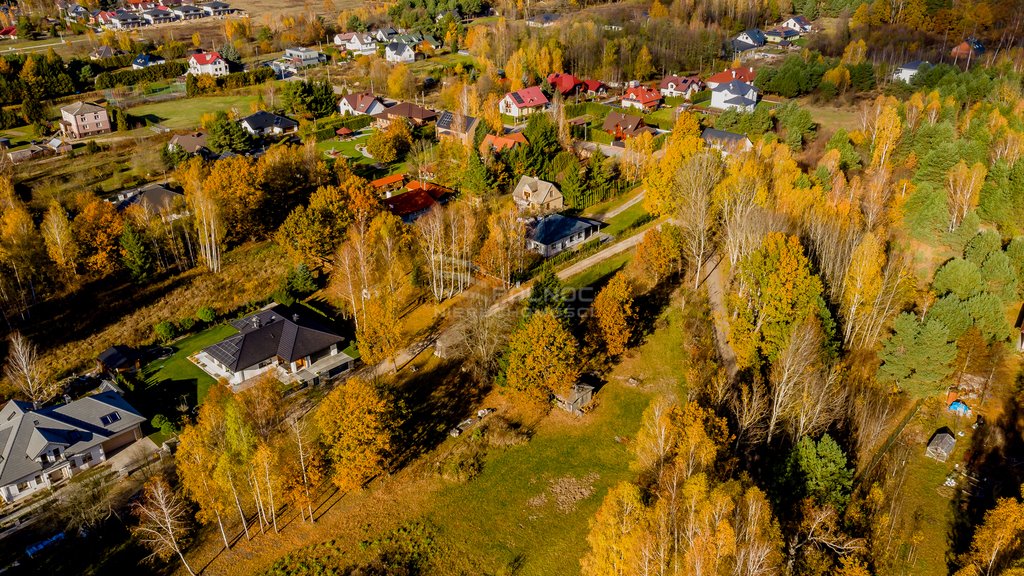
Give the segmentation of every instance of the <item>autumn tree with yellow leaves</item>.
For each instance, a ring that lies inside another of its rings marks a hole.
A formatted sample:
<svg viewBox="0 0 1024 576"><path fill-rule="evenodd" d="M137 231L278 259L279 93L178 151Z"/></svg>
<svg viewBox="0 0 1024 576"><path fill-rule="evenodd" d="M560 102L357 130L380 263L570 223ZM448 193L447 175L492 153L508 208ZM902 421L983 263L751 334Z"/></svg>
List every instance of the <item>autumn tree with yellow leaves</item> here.
<svg viewBox="0 0 1024 576"><path fill-rule="evenodd" d="M580 374L578 355L578 344L561 319L548 309L533 313L523 326L510 337L505 381L507 388L516 396L535 406L542 406L549 402L552 396L565 393L577 382Z"/></svg>

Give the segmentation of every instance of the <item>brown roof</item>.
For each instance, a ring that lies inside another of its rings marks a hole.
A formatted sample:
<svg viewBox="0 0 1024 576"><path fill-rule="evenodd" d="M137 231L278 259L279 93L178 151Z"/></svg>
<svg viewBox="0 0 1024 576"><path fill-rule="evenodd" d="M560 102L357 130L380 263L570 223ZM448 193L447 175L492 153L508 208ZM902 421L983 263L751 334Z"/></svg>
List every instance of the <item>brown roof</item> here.
<svg viewBox="0 0 1024 576"><path fill-rule="evenodd" d="M384 119L390 119L395 117L399 117L422 122L433 120L436 118L436 113L431 110L409 102L402 102L388 108L382 112L374 115L375 118Z"/></svg>
<svg viewBox="0 0 1024 576"><path fill-rule="evenodd" d="M379 101L377 97L367 92L361 93L344 95L342 99L348 103L350 107L358 113L366 113L370 107L374 102Z"/></svg>
<svg viewBox="0 0 1024 576"><path fill-rule="evenodd" d="M642 133L652 131L645 124L641 117L631 115L614 111L609 113L604 122L602 129L607 132L614 133L621 132L622 136L629 137L637 136Z"/></svg>
<svg viewBox="0 0 1024 576"><path fill-rule="evenodd" d="M510 133L505 135L501 135L487 134L484 138L481 144L481 149L486 149L489 147L497 151L501 151L514 148L517 144L529 144L523 133Z"/></svg>
<svg viewBox="0 0 1024 576"><path fill-rule="evenodd" d="M753 68L748 67L735 68L727 69L711 76L707 81L713 83L728 83L735 79L750 83L754 81L756 77L756 73Z"/></svg>
<svg viewBox="0 0 1024 576"><path fill-rule="evenodd" d="M378 188L386 187L387 186L404 182L405 174L400 173L383 177L370 182L371 186Z"/></svg>
<svg viewBox="0 0 1024 576"><path fill-rule="evenodd" d="M438 203L426 190L420 189L416 190L412 190L393 196L385 201L389 210L395 215L404 218L409 217L429 209Z"/></svg>

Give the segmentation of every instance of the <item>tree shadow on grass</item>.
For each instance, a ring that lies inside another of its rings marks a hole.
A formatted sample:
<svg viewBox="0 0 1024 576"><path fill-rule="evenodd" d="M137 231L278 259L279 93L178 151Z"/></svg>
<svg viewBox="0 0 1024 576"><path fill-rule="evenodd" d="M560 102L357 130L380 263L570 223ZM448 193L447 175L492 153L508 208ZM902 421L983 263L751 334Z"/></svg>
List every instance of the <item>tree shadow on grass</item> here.
<svg viewBox="0 0 1024 576"><path fill-rule="evenodd" d="M997 419L987 422L976 429L966 456L967 486L952 503L954 507L954 521L948 533L947 563L952 573L959 567L955 556L968 550L976 527L982 523L985 513L994 507L997 499L1020 497L1021 487L1024 482L1024 373L1019 373L1013 391L1005 401L1003 410Z"/></svg>
<svg viewBox="0 0 1024 576"><path fill-rule="evenodd" d="M192 411L197 404L198 398L198 380L194 378L166 379L157 383L149 384L144 382L136 383L133 390L125 390L125 396L127 401L149 420L142 426L147 434L157 431L152 424L152 418L160 413L173 422L180 422L181 418ZM187 409L182 411L182 407Z"/></svg>
<svg viewBox="0 0 1024 576"><path fill-rule="evenodd" d="M444 441L452 427L470 415L483 399L488 389L473 381L469 374L460 370L461 362L442 362L431 368L419 371L399 389L399 397L410 410L402 429L403 446L396 459L396 468L404 467L420 456L430 451Z"/></svg>

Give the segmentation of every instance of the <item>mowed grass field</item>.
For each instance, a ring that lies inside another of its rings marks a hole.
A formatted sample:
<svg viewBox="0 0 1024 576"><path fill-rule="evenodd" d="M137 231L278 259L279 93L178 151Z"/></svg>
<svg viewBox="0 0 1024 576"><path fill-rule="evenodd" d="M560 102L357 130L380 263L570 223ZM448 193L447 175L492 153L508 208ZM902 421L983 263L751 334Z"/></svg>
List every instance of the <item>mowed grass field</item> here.
<svg viewBox="0 0 1024 576"><path fill-rule="evenodd" d="M248 94L241 95L211 96L177 100L141 105L129 109L128 113L133 116L147 119L151 124L159 124L167 128L174 129L194 128L199 126L203 116L221 111L229 111L234 110L238 116L245 116L251 113L251 106L257 99L256 95Z"/></svg>

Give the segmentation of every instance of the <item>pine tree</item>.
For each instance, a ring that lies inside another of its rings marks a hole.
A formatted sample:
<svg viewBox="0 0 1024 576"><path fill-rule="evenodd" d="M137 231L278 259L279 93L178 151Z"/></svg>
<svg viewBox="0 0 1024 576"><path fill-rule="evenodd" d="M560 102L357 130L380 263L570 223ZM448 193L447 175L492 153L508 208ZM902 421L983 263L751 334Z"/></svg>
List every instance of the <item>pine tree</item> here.
<svg viewBox="0 0 1024 576"><path fill-rule="evenodd" d="M553 312L560 317L564 315L566 303L565 298L565 289L551 266L544 266L534 282L527 303L527 309L529 314L545 310Z"/></svg>
<svg viewBox="0 0 1024 576"><path fill-rule="evenodd" d="M902 313L894 322L894 332L883 345L881 356L883 362L878 371L878 379L884 382L895 384L915 398L922 398L938 393L942 388L942 381L952 373L952 362L956 355L956 346L949 338L949 330L943 323L935 319L926 318L923 322L911 313Z"/></svg>
<svg viewBox="0 0 1024 576"><path fill-rule="evenodd" d="M135 282L141 282L149 278L152 269L153 261L145 240L130 222L126 222L119 240L121 250L122 262Z"/></svg>
<svg viewBox="0 0 1024 576"><path fill-rule="evenodd" d="M584 169L574 157L571 162L565 167L565 174L561 183L561 191L569 207L575 209L582 209L588 207L590 204L585 180Z"/></svg>
<svg viewBox="0 0 1024 576"><path fill-rule="evenodd" d="M461 186L462 190L476 197L481 198L488 195L493 191L494 185L493 179L487 167L476 152L470 149L468 164L462 174L462 182Z"/></svg>
<svg viewBox="0 0 1024 576"><path fill-rule="evenodd" d="M792 451L787 462L786 481L798 497L812 497L818 505L830 505L841 511L845 506L849 498L853 477L853 469L847 467L847 458L841 447L827 433L817 442L806 436L802 437Z"/></svg>

